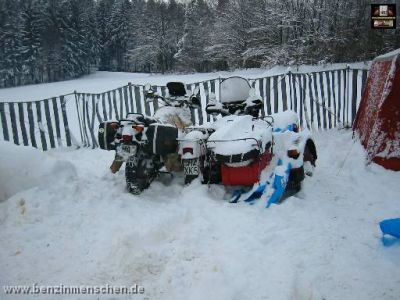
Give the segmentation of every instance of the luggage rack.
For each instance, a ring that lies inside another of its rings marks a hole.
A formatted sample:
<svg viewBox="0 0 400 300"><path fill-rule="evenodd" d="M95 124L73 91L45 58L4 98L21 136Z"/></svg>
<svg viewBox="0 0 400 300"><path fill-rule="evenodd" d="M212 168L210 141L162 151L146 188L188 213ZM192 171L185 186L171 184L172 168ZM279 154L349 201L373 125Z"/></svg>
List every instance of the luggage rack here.
<svg viewBox="0 0 400 300"><path fill-rule="evenodd" d="M256 141L257 145L259 148L260 149L261 149L260 142L255 138L250 137L248 138L233 139L225 140L213 140L211 141L207 140L207 143L211 143L228 142L232 142L246 140L252 140Z"/></svg>
<svg viewBox="0 0 400 300"><path fill-rule="evenodd" d="M225 163L231 163L242 162L250 159L255 157L256 156L260 155L260 154L262 150L262 143L258 140L255 138L242 138L238 139L222 140L217 140L207 141L206 144L206 150L211 150L214 148L208 146L208 143L233 142L237 141L241 141L252 140L256 142L257 149L254 149L249 151L245 153L238 154L224 155L216 154L212 151L209 151L213 153L214 159L218 157L219 159ZM229 157L229 160L228 160L223 157Z"/></svg>

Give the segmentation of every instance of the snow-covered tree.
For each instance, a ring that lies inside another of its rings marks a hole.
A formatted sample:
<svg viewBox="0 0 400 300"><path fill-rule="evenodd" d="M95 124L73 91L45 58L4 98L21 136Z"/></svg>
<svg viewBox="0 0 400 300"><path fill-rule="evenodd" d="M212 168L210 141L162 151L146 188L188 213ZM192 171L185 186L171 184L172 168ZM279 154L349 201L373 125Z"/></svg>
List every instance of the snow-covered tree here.
<svg viewBox="0 0 400 300"><path fill-rule="evenodd" d="M18 3L16 3L12 0L6 0L1 2L0 34L0 76L3 86L11 86L21 84L21 74L22 70L21 55L21 17L18 11Z"/></svg>
<svg viewBox="0 0 400 300"><path fill-rule="evenodd" d="M228 4L226 1L218 3L216 14L216 20L211 39L212 42L210 46L206 48L207 54L210 60L214 61L218 65L224 65L224 60L226 65L231 68L244 66L243 55L247 48L249 43L249 36L248 32L251 28L253 20L254 4L249 0L230 0Z"/></svg>
<svg viewBox="0 0 400 300"><path fill-rule="evenodd" d="M43 68L42 55L42 39L43 25L41 15L41 8L39 0L27 0L22 3L21 14L20 49L21 57L22 71L24 78L24 82L29 83L38 83L42 81Z"/></svg>
<svg viewBox="0 0 400 300"><path fill-rule="evenodd" d="M205 71L210 69L210 64L205 53L206 47L210 45L209 33L211 32L213 23L213 17L211 9L204 0L191 0L186 7L184 23L184 34L178 45L178 51L175 56L178 64L181 68L188 70Z"/></svg>
<svg viewBox="0 0 400 300"><path fill-rule="evenodd" d="M380 54L400 47L400 28L393 30L374 30L370 28L370 0L190 0L186 1L170 0L0 0L0 87L60 80L76 77L89 73L94 67L109 71L153 71L157 72L180 71L203 71L250 67L264 67L269 65L332 62L343 62L368 60Z"/></svg>
<svg viewBox="0 0 400 300"><path fill-rule="evenodd" d="M99 69L103 71L111 69L111 63L112 57L111 50L109 46L108 42L110 38L107 24L110 22L111 14L111 10L114 4L114 0L99 0L97 4L96 15L96 20L98 28L98 33L99 55Z"/></svg>
<svg viewBox="0 0 400 300"><path fill-rule="evenodd" d="M130 37L131 33L131 15L132 9L130 0L115 0L111 9L111 13L109 21L106 25L106 35L108 39L105 44L105 46L108 50L111 58L111 67L110 65L112 71L122 71L127 68L127 63L125 57L127 51L127 47Z"/></svg>
<svg viewBox="0 0 400 300"><path fill-rule="evenodd" d="M135 71L141 70L148 71L159 71L164 72L173 68L175 64L174 56L177 51L177 45L183 33L184 11L183 6L172 0L169 2L148 0L147 2L137 3L134 5L135 11L134 26L134 33L130 42L131 49L129 51L128 56L129 60Z"/></svg>

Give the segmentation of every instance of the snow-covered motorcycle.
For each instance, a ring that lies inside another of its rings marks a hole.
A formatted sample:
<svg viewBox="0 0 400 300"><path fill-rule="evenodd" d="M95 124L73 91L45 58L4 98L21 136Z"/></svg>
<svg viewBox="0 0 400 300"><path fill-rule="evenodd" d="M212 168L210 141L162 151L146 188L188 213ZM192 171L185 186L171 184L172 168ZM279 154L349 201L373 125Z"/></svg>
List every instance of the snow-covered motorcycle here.
<svg viewBox="0 0 400 300"><path fill-rule="evenodd" d="M150 184L160 173L178 171L182 168L178 156L178 137L183 134L184 128L191 125L191 119L190 108L200 106L200 102L197 96L199 91L196 88L191 95L187 95L184 84L180 82L170 82L167 84L168 92L168 96L163 97L152 90L150 85L146 85L144 93L147 101L160 101L160 107L155 113L153 117L149 117L138 113L131 113L127 114L126 118L118 121L108 121L100 124L99 129L99 142L102 149L111 150L116 150L115 162L120 165L124 162L126 163L125 170L126 183L128 191L133 194L139 194L150 185Z"/></svg>
<svg viewBox="0 0 400 300"><path fill-rule="evenodd" d="M227 118L223 118L215 122L207 123L200 126L191 126L186 129L186 135L179 141L179 145L182 162L184 169L185 183L189 183L201 174L204 182L211 183L219 183L221 180L221 175L218 166L214 165L214 162L206 159L211 154L206 142L210 136L218 129L224 126L225 122L229 122ZM207 105L206 110L209 115L217 115L221 114L223 117L235 115L243 115L258 116L259 112L262 107L262 100L254 94L254 90L250 90L251 94L249 96L249 86L248 81L240 77L229 77L221 82L220 88L221 88L220 96L221 102L217 102L214 95L210 95L210 101ZM247 98L247 102L242 100Z"/></svg>
<svg viewBox="0 0 400 300"><path fill-rule="evenodd" d="M223 117L213 123L207 124L188 133L180 143L186 181L188 182L201 174L204 183L221 183L226 186L233 186L237 187L232 197L231 202L245 200L250 201L259 195L267 193L268 202L274 201L278 202L283 198L299 191L304 175L304 164L314 166L317 158L315 143L308 131L299 132L299 121L296 113L289 111L265 117L259 117L262 106L261 99L250 86L246 79L238 77L231 77L222 81L220 85L220 101L209 104L206 109L207 113L214 114L220 113ZM312 167L308 167L308 173L312 172ZM271 174L265 178L266 173ZM275 169L272 164L276 165Z"/></svg>

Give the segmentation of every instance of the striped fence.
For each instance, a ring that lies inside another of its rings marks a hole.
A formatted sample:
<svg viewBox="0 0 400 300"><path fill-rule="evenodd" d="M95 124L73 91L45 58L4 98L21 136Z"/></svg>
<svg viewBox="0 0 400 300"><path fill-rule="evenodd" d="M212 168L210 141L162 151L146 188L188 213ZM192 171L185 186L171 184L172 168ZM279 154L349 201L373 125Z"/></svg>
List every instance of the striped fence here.
<svg viewBox="0 0 400 300"><path fill-rule="evenodd" d="M100 122L124 118L128 112L137 112L152 116L159 106L158 101L150 102L145 101L143 86L129 84L117 89L98 94L74 92L76 106L75 113L78 120L81 143L76 142L70 132L65 105L66 95L36 102L0 103L0 117L4 140L11 141L17 144L30 145L45 150L62 146L70 146L74 144L81 144L86 147L98 148L97 135L97 129ZM314 130L320 129L325 130L340 126L352 126L366 81L368 71L363 69L352 69L348 67L344 69L306 73L289 73L263 78L249 79L251 84L264 99L264 113L269 114L284 111L288 109L294 110L299 116L301 126ZM207 115L205 109L210 97L210 93L214 93L219 101L219 86L222 79L220 78L185 85L188 91L193 90L197 85L200 89L202 108L191 110L193 124L202 124L207 121L211 121L211 116ZM165 96L166 92L166 86L152 86L158 93ZM68 101L74 101L70 97Z"/></svg>
<svg viewBox="0 0 400 300"><path fill-rule="evenodd" d="M145 101L144 90L144 86L129 84L120 88L99 94L76 93L76 98L78 117L80 121L80 133L83 145L89 147L98 147L97 136L97 130L99 123L108 120L117 120L125 117L127 113L132 112L140 113L151 116L158 109L159 103L156 101L149 102ZM192 120L194 124L203 124L205 120L210 121L210 117L205 113L205 107L209 99L209 93L216 93L216 84L220 81L216 80L210 80L199 83L187 84L185 88L189 91L193 90L196 86L200 86L200 91L202 104L201 109L191 109ZM167 90L165 86L152 86L152 89L164 97Z"/></svg>
<svg viewBox="0 0 400 300"><path fill-rule="evenodd" d="M11 141L18 145L30 146L41 149L46 150L51 148L66 147L72 146L72 142L65 105L67 99L63 96L44 100L27 102L0 102L0 133L5 141Z"/></svg>
<svg viewBox="0 0 400 300"><path fill-rule="evenodd" d="M328 71L307 73L303 74L297 73L289 73L277 76L256 79L252 81L253 87L257 89L264 100L264 109L267 114L275 113L291 109L298 113L301 127L307 126L310 129L330 129L339 125L346 126L351 126L353 122L361 99L361 95L367 79L367 70L345 68L347 69Z"/></svg>

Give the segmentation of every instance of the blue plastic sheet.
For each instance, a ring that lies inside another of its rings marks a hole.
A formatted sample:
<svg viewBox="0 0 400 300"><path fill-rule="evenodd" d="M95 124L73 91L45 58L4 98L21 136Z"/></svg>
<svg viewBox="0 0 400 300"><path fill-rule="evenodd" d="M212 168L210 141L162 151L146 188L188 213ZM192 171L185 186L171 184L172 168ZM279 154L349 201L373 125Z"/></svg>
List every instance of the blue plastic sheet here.
<svg viewBox="0 0 400 300"><path fill-rule="evenodd" d="M286 188L286 186L289 176L291 168L291 164L289 162L285 167L285 171L283 175L283 176L275 174L275 176L273 184L274 191L270 198L268 199L267 200L266 208L269 208L271 204L278 204ZM278 166L282 165L283 164L282 160L278 160Z"/></svg>
<svg viewBox="0 0 400 300"><path fill-rule="evenodd" d="M389 235L399 239L400 237L400 218L395 218L397 219L387 219L380 222L380 228L383 234L385 235Z"/></svg>

